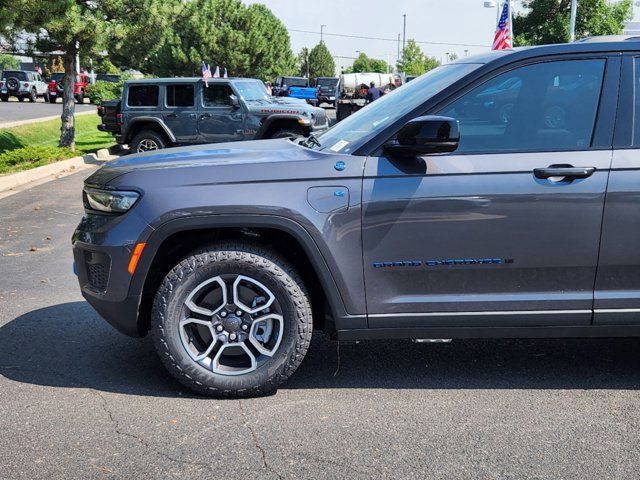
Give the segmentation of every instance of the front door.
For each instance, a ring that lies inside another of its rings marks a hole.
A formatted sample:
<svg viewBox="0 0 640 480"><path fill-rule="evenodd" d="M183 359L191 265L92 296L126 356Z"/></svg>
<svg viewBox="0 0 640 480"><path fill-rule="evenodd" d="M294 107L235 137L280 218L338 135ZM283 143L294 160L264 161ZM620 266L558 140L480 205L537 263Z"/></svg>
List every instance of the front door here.
<svg viewBox="0 0 640 480"><path fill-rule="evenodd" d="M215 143L244 140L244 127L243 129L244 118L243 111L241 106L234 106L231 98L234 93L229 83L215 82L207 86L202 83L202 102L200 108L198 120L199 138L199 143Z"/></svg>
<svg viewBox="0 0 640 480"><path fill-rule="evenodd" d="M169 84L165 86L165 99L163 111L163 121L175 136L177 143L193 143L197 138L197 116L195 104L195 93L194 84L190 83L186 84Z"/></svg>
<svg viewBox="0 0 640 480"><path fill-rule="evenodd" d="M461 142L456 154L427 156L409 161L381 156L367 160L363 192L363 241L367 304L370 327L585 325L592 322L593 293L604 199L611 160L610 137L600 133L595 119L611 116L607 105L600 103L602 89L617 89L616 59L593 58L528 64L476 82L476 86L432 112L460 120Z"/></svg>

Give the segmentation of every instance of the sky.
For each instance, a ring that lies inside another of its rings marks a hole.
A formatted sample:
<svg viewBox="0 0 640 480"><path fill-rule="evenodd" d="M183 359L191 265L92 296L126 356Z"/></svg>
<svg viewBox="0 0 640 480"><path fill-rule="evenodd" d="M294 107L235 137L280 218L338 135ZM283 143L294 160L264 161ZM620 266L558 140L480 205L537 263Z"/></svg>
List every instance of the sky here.
<svg viewBox="0 0 640 480"><path fill-rule="evenodd" d="M293 51L297 54L303 46L312 47L320 41L320 27L324 23L324 41L338 64L349 65L361 50L369 56L395 63L398 49L397 38L403 29L403 14L407 14L406 38L424 42L448 43L448 45L420 43L423 52L444 62L447 53L456 53L460 58L466 54L481 53L489 49L493 39L496 22L496 8L485 8L483 0L261 0L244 0L244 3L263 3L277 15L289 30ZM372 40L345 37L336 35L348 35L392 39L396 41ZM634 7L634 20L640 20L640 7ZM520 2L516 1L516 10ZM304 33L297 30L316 33Z"/></svg>

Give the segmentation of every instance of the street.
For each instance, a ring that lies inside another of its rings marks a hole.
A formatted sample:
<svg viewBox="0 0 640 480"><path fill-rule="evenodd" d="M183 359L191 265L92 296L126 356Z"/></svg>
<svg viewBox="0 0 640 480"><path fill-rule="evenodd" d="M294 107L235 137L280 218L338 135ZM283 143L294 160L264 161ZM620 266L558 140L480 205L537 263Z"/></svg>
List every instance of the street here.
<svg viewBox="0 0 640 480"><path fill-rule="evenodd" d="M62 111L62 103L60 99L56 104L45 103L40 97L37 102L32 104L27 101L21 102L16 101L12 101L5 103L0 103L0 126L5 123L36 119L60 115ZM87 103L85 104L76 104L76 111L79 112L95 110L95 106Z"/></svg>
<svg viewBox="0 0 640 480"><path fill-rule="evenodd" d="M273 396L248 400L217 400L192 396L166 373L155 354L150 339L131 339L114 332L83 300L72 272L71 234L82 213L80 193L86 172L71 175L0 200L0 473L1 478L130 478L141 475L146 478L483 478L636 478L640 452L640 339L547 340L480 340L431 345L391 340L338 346L321 335L315 336L300 370Z"/></svg>

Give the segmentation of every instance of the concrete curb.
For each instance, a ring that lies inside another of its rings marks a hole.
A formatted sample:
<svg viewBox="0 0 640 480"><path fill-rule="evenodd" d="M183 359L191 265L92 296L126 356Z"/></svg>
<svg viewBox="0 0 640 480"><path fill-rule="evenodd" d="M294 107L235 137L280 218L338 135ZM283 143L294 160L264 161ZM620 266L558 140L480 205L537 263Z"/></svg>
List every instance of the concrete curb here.
<svg viewBox="0 0 640 480"><path fill-rule="evenodd" d="M60 119L62 115L51 116L43 117L35 119L31 119L4 123L0 123L0 129L10 128L34 123L38 123L53 120ZM97 113L97 108L95 109L86 111L76 112L74 116L88 115Z"/></svg>
<svg viewBox="0 0 640 480"><path fill-rule="evenodd" d="M88 154L56 162L29 170L6 175L0 177L0 199L4 198L44 183L87 169L100 165L107 161L115 159L119 155L111 155L107 149L101 149L95 154Z"/></svg>

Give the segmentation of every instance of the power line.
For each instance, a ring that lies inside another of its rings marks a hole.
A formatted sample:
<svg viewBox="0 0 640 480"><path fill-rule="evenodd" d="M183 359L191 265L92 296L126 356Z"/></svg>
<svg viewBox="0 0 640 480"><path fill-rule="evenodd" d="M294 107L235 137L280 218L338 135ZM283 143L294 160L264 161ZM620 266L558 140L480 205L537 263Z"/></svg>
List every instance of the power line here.
<svg viewBox="0 0 640 480"><path fill-rule="evenodd" d="M346 34L328 33L324 32L323 35L326 36L332 36L337 37L361 39L370 40L387 41L396 43L398 39L394 39L379 37L373 37L353 35ZM424 41L420 41L416 40L415 42L419 44L433 45L454 46L481 47L491 47L491 45L485 44L474 44L454 43L440 42ZM291 32L313 34L317 35L321 32L304 30L294 29L289 28L288 30Z"/></svg>

